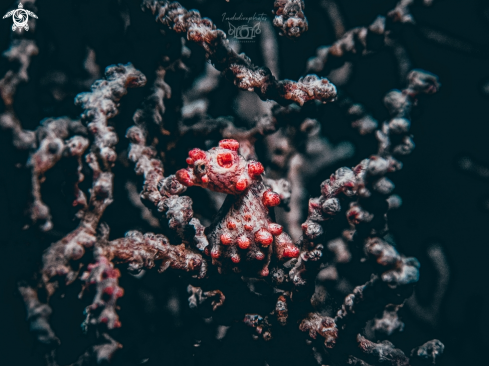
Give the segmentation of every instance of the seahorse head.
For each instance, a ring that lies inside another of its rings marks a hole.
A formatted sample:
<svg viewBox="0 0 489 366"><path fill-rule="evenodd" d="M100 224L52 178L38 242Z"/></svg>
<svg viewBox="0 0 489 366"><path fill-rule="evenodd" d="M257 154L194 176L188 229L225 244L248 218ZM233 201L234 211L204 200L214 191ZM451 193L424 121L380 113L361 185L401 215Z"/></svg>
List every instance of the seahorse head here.
<svg viewBox="0 0 489 366"><path fill-rule="evenodd" d="M238 141L229 139L219 141L219 146L211 149L207 151L203 151L197 148L190 151L189 156L186 160L188 168L177 171L176 176L179 182L186 186L192 186L194 185L210 189L210 190L235 195L239 195L244 191L252 184L253 180L257 180L264 171L262 164L255 161L248 161L238 154L239 145Z"/></svg>

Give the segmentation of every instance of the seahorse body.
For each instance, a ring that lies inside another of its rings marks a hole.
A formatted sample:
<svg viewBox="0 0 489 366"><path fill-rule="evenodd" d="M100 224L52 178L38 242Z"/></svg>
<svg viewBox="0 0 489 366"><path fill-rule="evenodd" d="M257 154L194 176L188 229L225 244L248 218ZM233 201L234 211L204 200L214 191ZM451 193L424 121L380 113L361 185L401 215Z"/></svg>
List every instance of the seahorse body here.
<svg viewBox="0 0 489 366"><path fill-rule="evenodd" d="M254 161L247 161L238 154L239 144L236 140L228 140L219 141L219 147L213 148L205 152L199 149L190 150L187 160L188 168L179 170L176 174L178 181L186 186L198 186L219 192L227 193L228 195L213 223L206 231L209 244L205 251L212 257L215 264L221 265L223 260L229 259L228 265L232 266L234 270L240 271L239 263L252 261L258 266L260 275L267 276L269 272L268 267L273 255L279 260L297 257L300 250L294 245L289 235L283 231L282 227L271 220L269 209L280 204L280 196L265 185L261 176L264 170L261 163Z"/></svg>

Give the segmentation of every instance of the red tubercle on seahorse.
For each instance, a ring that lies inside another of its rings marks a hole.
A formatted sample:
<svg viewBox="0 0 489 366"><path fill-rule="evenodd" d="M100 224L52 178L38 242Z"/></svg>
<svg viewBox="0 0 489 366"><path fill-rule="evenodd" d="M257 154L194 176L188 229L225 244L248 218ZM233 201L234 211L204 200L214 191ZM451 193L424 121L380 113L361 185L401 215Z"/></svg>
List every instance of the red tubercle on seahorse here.
<svg viewBox="0 0 489 366"><path fill-rule="evenodd" d="M272 190L267 190L267 191L263 193L263 204L267 207L274 207L279 205L280 203L280 197L277 193L270 191Z"/></svg>

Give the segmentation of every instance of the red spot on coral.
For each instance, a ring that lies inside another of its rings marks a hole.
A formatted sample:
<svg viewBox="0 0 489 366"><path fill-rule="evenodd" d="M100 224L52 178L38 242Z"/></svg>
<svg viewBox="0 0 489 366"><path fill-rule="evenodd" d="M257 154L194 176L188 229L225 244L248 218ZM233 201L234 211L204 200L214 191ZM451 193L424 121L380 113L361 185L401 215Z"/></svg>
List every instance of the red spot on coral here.
<svg viewBox="0 0 489 366"><path fill-rule="evenodd" d="M109 317L102 317L100 320L101 323L107 324L109 319L107 318Z"/></svg>
<svg viewBox="0 0 489 366"><path fill-rule="evenodd" d="M274 207L280 204L280 196L276 193L270 190L267 191L263 193L263 204L267 207Z"/></svg>
<svg viewBox="0 0 489 366"><path fill-rule="evenodd" d="M113 327L116 328L120 328L121 326L121 322L119 320L115 320L114 323Z"/></svg>
<svg viewBox="0 0 489 366"><path fill-rule="evenodd" d="M222 244L226 245L230 245L232 242L232 237L231 235L227 233L223 233L220 237L220 240Z"/></svg>
<svg viewBox="0 0 489 366"><path fill-rule="evenodd" d="M237 241L238 243L239 248L244 249L245 249L249 248L250 244L250 240L244 234L243 236L239 237Z"/></svg>
<svg viewBox="0 0 489 366"><path fill-rule="evenodd" d="M248 172L250 176L254 178L255 177L262 174L264 172L264 168L262 164L260 162L252 161L248 163Z"/></svg>
<svg viewBox="0 0 489 366"><path fill-rule="evenodd" d="M194 160L191 158L187 158L186 161L188 165L190 165L194 164Z"/></svg>
<svg viewBox="0 0 489 366"><path fill-rule="evenodd" d="M186 186L192 186L193 184L193 183L188 172L184 169L181 169L176 172L176 177L178 181L182 184Z"/></svg>
<svg viewBox="0 0 489 366"><path fill-rule="evenodd" d="M114 288L112 287L106 287L105 289L104 287L103 293L108 295L111 296L112 296L112 295L114 292Z"/></svg>
<svg viewBox="0 0 489 366"><path fill-rule="evenodd" d="M227 223L227 228L231 230L235 229L236 227L236 222L233 220L229 220Z"/></svg>
<svg viewBox="0 0 489 366"><path fill-rule="evenodd" d="M230 153L221 153L217 155L217 162L219 165L220 166L226 168L230 168L233 164L233 155Z"/></svg>
<svg viewBox="0 0 489 366"><path fill-rule="evenodd" d="M110 269L108 272L110 278L116 278L120 277L120 271L117 269Z"/></svg>
<svg viewBox="0 0 489 366"><path fill-rule="evenodd" d="M242 191L246 189L248 184L247 185L247 181L244 179L239 179L235 186L237 190Z"/></svg>
<svg viewBox="0 0 489 366"><path fill-rule="evenodd" d="M263 268L260 272L260 275L263 277L265 277L269 275L269 271L268 267Z"/></svg>
<svg viewBox="0 0 489 366"><path fill-rule="evenodd" d="M360 215L360 211L356 208L354 208L350 209L347 213L347 217L350 219L356 218Z"/></svg>
<svg viewBox="0 0 489 366"><path fill-rule="evenodd" d="M252 217L252 215L248 213L244 215L244 220L247 221L251 221Z"/></svg>
<svg viewBox="0 0 489 366"><path fill-rule="evenodd" d="M291 244L284 249L283 256L289 258L294 258L299 256L299 249L293 245Z"/></svg>
<svg viewBox="0 0 489 366"><path fill-rule="evenodd" d="M255 241L262 244L263 246L267 246L271 244L273 242L273 238L272 234L265 229L262 228L255 233Z"/></svg>
<svg viewBox="0 0 489 366"><path fill-rule="evenodd" d="M255 256L256 259L259 260L263 260L265 257L264 253L261 252L257 252Z"/></svg>
<svg viewBox="0 0 489 366"><path fill-rule="evenodd" d="M205 152L197 148L195 148L189 152L189 157L193 159L194 161L199 160L205 159L206 157L206 156Z"/></svg>
<svg viewBox="0 0 489 366"><path fill-rule="evenodd" d="M237 263L241 262L240 261L240 257L238 255L235 255L231 256L231 258L232 262Z"/></svg>
<svg viewBox="0 0 489 366"><path fill-rule="evenodd" d="M124 290L122 288L118 288L117 292L116 292L115 296L118 298L122 297L124 293Z"/></svg>
<svg viewBox="0 0 489 366"><path fill-rule="evenodd" d="M203 175L201 178L201 181L204 183L208 183L209 179L207 175Z"/></svg>
<svg viewBox="0 0 489 366"><path fill-rule="evenodd" d="M219 147L226 149L232 150L234 151L238 151L240 144L239 146L239 142L233 139L224 139L219 142Z"/></svg>
<svg viewBox="0 0 489 366"><path fill-rule="evenodd" d="M245 224L247 225L244 225L244 227L246 231L250 231L253 230L253 226L249 224Z"/></svg>
<svg viewBox="0 0 489 366"><path fill-rule="evenodd" d="M269 230L271 234L276 236L281 234L283 230L282 226L278 224L274 223L270 223L269 226Z"/></svg>
<svg viewBox="0 0 489 366"><path fill-rule="evenodd" d="M219 258L221 254L218 248L213 248L211 251L211 257L215 259Z"/></svg>

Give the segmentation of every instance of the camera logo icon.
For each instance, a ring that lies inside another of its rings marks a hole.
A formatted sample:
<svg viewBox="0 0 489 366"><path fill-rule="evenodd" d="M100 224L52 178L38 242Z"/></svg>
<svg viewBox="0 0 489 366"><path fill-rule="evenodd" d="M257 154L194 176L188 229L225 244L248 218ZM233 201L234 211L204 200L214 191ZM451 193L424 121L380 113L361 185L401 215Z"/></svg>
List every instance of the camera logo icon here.
<svg viewBox="0 0 489 366"><path fill-rule="evenodd" d="M229 21L229 27L228 34L239 40L250 40L254 38L259 34L261 33L260 24L261 23L257 23L257 24L253 26L245 25L241 25L237 27L232 24Z"/></svg>

